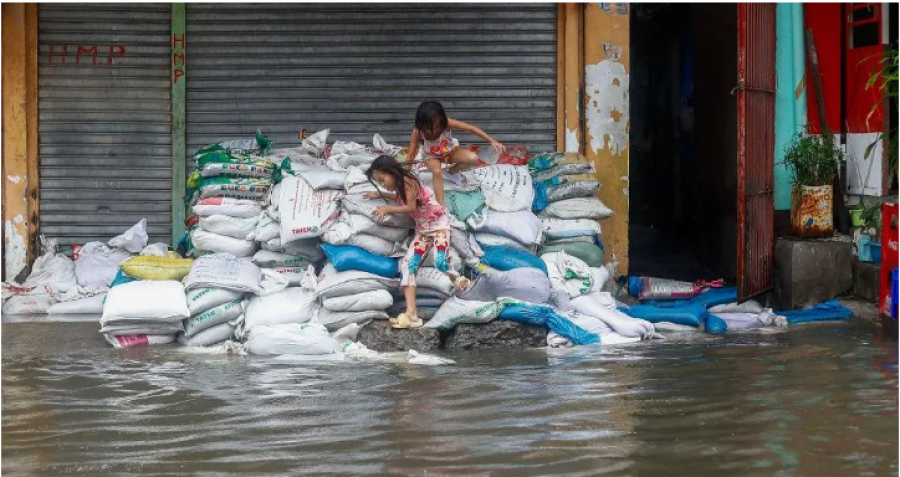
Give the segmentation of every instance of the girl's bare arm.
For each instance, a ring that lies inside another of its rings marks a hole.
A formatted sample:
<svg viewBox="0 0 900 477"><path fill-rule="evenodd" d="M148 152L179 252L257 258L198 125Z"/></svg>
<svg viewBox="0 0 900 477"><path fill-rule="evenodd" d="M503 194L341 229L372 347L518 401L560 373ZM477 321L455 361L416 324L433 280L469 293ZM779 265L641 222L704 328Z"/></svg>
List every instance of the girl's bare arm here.
<svg viewBox="0 0 900 477"><path fill-rule="evenodd" d="M450 118L448 118L448 128L455 129L471 133L488 142L491 146L505 152L505 147L485 132L476 126Z"/></svg>

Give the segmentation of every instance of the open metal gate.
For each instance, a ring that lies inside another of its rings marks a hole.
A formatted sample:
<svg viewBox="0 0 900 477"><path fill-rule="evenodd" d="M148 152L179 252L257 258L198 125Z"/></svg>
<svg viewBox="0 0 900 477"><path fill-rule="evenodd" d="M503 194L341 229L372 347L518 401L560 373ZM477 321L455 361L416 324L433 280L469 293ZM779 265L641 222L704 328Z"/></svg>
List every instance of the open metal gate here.
<svg viewBox="0 0 900 477"><path fill-rule="evenodd" d="M738 253L737 274L739 299L743 300L771 289L774 285L774 174L773 163L774 147L775 77L775 5L742 3L738 5L738 84L737 90L738 114Z"/></svg>

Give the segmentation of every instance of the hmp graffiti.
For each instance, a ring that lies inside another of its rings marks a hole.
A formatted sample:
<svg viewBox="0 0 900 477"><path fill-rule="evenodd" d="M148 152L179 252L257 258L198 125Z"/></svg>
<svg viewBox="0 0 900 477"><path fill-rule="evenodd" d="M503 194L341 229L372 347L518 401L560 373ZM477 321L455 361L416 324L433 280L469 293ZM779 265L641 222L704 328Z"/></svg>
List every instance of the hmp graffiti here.
<svg viewBox="0 0 900 477"><path fill-rule="evenodd" d="M100 51L100 45L71 45L74 50L73 60L69 62L70 45L49 45L49 52L45 53L49 64L54 64L54 58L58 58L58 64L65 65L73 65L87 64L87 58L90 58L90 65L98 65L98 55ZM110 45L102 49L106 52L105 61L101 58L99 63L111 67L114 63L114 59L126 55L126 47L123 45Z"/></svg>

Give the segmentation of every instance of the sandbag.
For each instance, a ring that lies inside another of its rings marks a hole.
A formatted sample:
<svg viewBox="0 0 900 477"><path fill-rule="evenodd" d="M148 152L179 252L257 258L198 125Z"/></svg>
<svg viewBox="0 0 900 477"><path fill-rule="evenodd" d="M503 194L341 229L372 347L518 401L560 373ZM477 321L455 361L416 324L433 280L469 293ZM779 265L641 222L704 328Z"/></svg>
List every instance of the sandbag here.
<svg viewBox="0 0 900 477"><path fill-rule="evenodd" d="M586 294L593 288L594 278L593 273L588 265L580 259L570 256L564 252L557 252L542 255L541 258L547 266L548 276L554 289L567 293L571 299Z"/></svg>
<svg viewBox="0 0 900 477"><path fill-rule="evenodd" d="M228 323L222 323L200 331L196 335L189 337L186 335L179 335L178 340L179 343L186 346L193 346L206 347L222 343L229 340L233 335L235 330L234 326Z"/></svg>
<svg viewBox="0 0 900 477"><path fill-rule="evenodd" d="M502 271L506 271L518 268L527 267L537 268L541 270L545 273L547 272L546 264L539 258L530 253L508 247L483 247L484 255L481 260L484 263L489 266Z"/></svg>
<svg viewBox="0 0 900 477"><path fill-rule="evenodd" d="M100 321L101 327L99 331L103 334L109 334L114 336L125 335L174 335L183 331L183 325L181 321L164 323L154 322L150 322L140 319L130 319L119 321Z"/></svg>
<svg viewBox="0 0 900 477"><path fill-rule="evenodd" d="M308 166L294 171L296 176L300 177L309 184L312 188L317 190L322 189L343 190L345 181L348 173L344 171L335 171L328 167L320 167Z"/></svg>
<svg viewBox="0 0 900 477"><path fill-rule="evenodd" d="M589 219L560 219L546 218L541 220L543 226L545 230L545 235L551 240L571 237L584 236L594 237L601 233L600 225L597 221Z"/></svg>
<svg viewBox="0 0 900 477"><path fill-rule="evenodd" d="M295 255L269 251L265 250L259 250L253 255L252 262L262 268L287 267L305 267L314 262L313 257L308 257L301 255Z"/></svg>
<svg viewBox="0 0 900 477"><path fill-rule="evenodd" d="M194 261L190 259L152 256L136 256L129 259L122 263L120 267L123 273L131 277L146 280L182 280L189 272Z"/></svg>
<svg viewBox="0 0 900 477"><path fill-rule="evenodd" d="M526 267L505 271L487 269L474 280L468 289L458 294L459 298L464 300L488 302L503 298L511 298L535 304L544 304L550 302L551 284L546 274L535 268Z"/></svg>
<svg viewBox="0 0 900 477"><path fill-rule="evenodd" d="M542 221L529 210L522 210L514 212L502 212L486 209L480 214L473 214L466 222L475 233L483 232L510 238L525 246L532 246L541 242L543 227Z"/></svg>
<svg viewBox="0 0 900 477"><path fill-rule="evenodd" d="M267 296L259 296L251 297L245 308L242 330L242 335L259 325L268 325L288 323L306 323L315 316L318 306L315 293L300 287L291 287Z"/></svg>
<svg viewBox="0 0 900 477"><path fill-rule="evenodd" d="M189 338L198 333L208 328L238 319L244 311L244 299L239 299L215 307L193 316L184 320L184 335Z"/></svg>
<svg viewBox="0 0 900 477"><path fill-rule="evenodd" d="M550 307L524 303L511 303L506 305L500 313L497 319L502 319L547 328L564 337L576 345L584 345L601 343L598 335L586 331L575 324L567 318L558 314Z"/></svg>
<svg viewBox="0 0 900 477"><path fill-rule="evenodd" d="M260 242L267 242L276 238L280 244L280 236L281 226L280 221L274 219L266 213L261 213L253 230L244 237L245 239Z"/></svg>
<svg viewBox="0 0 900 477"><path fill-rule="evenodd" d="M121 335L115 336L108 334L104 334L104 339L116 349L125 349L137 347L144 347L150 345L159 345L173 343L175 340L175 334L159 335Z"/></svg>
<svg viewBox="0 0 900 477"><path fill-rule="evenodd" d="M378 219L374 219L374 214L378 207L386 205L397 205L381 199L368 199L359 194L349 194L343 198L341 203L346 212L372 218L379 224L392 227L397 227L409 229L413 228L415 224L409 214L390 214Z"/></svg>
<svg viewBox="0 0 900 477"><path fill-rule="evenodd" d="M572 322L589 333L597 334L600 338L600 342L604 345L612 345L632 343L641 341L642 337L627 337L615 332L612 328L603 321L597 318L576 312L573 312L566 315Z"/></svg>
<svg viewBox="0 0 900 477"><path fill-rule="evenodd" d="M391 293L386 290L372 290L374 291L365 292L354 295L326 298L322 300L322 306L326 309L337 312L354 312L372 310L383 310L387 309L393 305L394 301Z"/></svg>
<svg viewBox="0 0 900 477"><path fill-rule="evenodd" d="M579 181L565 182L548 188L548 200L550 203L557 202L569 199L585 197L592 197L599 191L600 185L599 181L589 180Z"/></svg>
<svg viewBox="0 0 900 477"><path fill-rule="evenodd" d="M531 208L534 197L534 190L531 176L528 171L527 167L500 164L477 168L467 172L480 183L481 191L485 198L486 205L494 210L507 212L527 210Z"/></svg>
<svg viewBox="0 0 900 477"><path fill-rule="evenodd" d="M591 267L591 271L594 277L594 282L593 286L590 291L591 293L603 291L604 287L609 280L611 275L610 270L606 267Z"/></svg>
<svg viewBox="0 0 900 477"><path fill-rule="evenodd" d="M399 287L399 279L393 278L389 279L375 274L357 270L338 272L332 264L328 263L321 271L317 288L317 293L320 298L326 298L350 295L376 290L391 290Z"/></svg>
<svg viewBox="0 0 900 477"><path fill-rule="evenodd" d="M561 252L573 257L577 258L591 267L602 267L604 254L603 249L591 243L583 242L573 242L564 244L543 246L539 248L539 254L542 256L549 254L557 253Z"/></svg>
<svg viewBox="0 0 900 477"><path fill-rule="evenodd" d="M359 270L389 278L395 277L399 272L397 259L376 255L366 251L358 247L348 246L337 246L323 243L321 247L331 265L338 271Z"/></svg>
<svg viewBox="0 0 900 477"><path fill-rule="evenodd" d="M31 272L23 284L23 288L33 288L41 286L51 288L56 292L64 293L78 286L75 270L75 263L65 255L57 253L57 241L42 237L42 247L45 253L36 259L32 266Z"/></svg>
<svg viewBox="0 0 900 477"><path fill-rule="evenodd" d="M198 224L199 228L208 232L220 235L236 238L243 240L247 240L249 235L255 231L259 220L259 216L255 217L242 218L232 217L224 215L212 215L199 218Z"/></svg>
<svg viewBox="0 0 900 477"><path fill-rule="evenodd" d="M101 314L103 310L106 297L106 293L95 295L75 300L60 302L50 306L47 312L49 314Z"/></svg>
<svg viewBox="0 0 900 477"><path fill-rule="evenodd" d="M727 331L731 331L753 329L771 326L787 326L788 322L786 317L776 315L771 309L764 309L758 313L736 312L710 313L704 323L705 331L712 333L721 333ZM720 323L715 320L722 320Z"/></svg>
<svg viewBox="0 0 900 477"><path fill-rule="evenodd" d="M353 312L354 311L332 311L322 307L319 312L316 319L316 323L323 325L329 331L335 331L345 326L352 324L362 325L373 320L384 320L388 319L388 315L382 310L369 310Z"/></svg>
<svg viewBox="0 0 900 477"><path fill-rule="evenodd" d="M226 254L210 254L196 259L184 282L186 291L205 287L222 288L239 292L246 292L258 294L262 291L260 286L261 274L259 267L249 261L240 259L232 255Z"/></svg>
<svg viewBox="0 0 900 477"><path fill-rule="evenodd" d="M148 240L148 236L146 228L147 220L142 218L138 223L133 226L123 234L113 238L107 243L110 247L122 249L132 253L139 253L147 244Z"/></svg>
<svg viewBox="0 0 900 477"><path fill-rule="evenodd" d="M215 177L211 178L205 178L200 180L198 190L200 200L213 197L229 197L238 199L253 200L261 200L268 192L273 183L272 180L256 178L244 178Z"/></svg>
<svg viewBox="0 0 900 477"><path fill-rule="evenodd" d="M110 286L118 271L120 264L131 257L130 253L121 249L111 248L100 242L89 242L80 248L75 263L75 273L78 285L83 287L92 286Z"/></svg>
<svg viewBox="0 0 900 477"><path fill-rule="evenodd" d="M287 244L280 244L280 238L276 238L266 242L261 243L261 248L265 250L297 256L304 256L310 259L310 261L317 262L324 259L324 255L319 248L321 242L318 238L312 239L294 241Z"/></svg>
<svg viewBox="0 0 900 477"><path fill-rule="evenodd" d="M743 303L739 303L735 302L713 306L708 309L710 313L740 313L759 314L764 310L763 306L756 300L749 300Z"/></svg>
<svg viewBox="0 0 900 477"><path fill-rule="evenodd" d="M289 324L255 326L250 330L243 348L247 353L257 355L326 355L339 353L340 344L330 336L327 329L322 325L289 323Z"/></svg>
<svg viewBox="0 0 900 477"><path fill-rule="evenodd" d="M140 251L139 255L142 256L168 257L175 258L182 258L177 252L171 251L166 243L158 242L153 244L149 244Z"/></svg>
<svg viewBox="0 0 900 477"><path fill-rule="evenodd" d="M214 197L200 200L192 209L194 213L201 217L206 217L216 215L222 215L231 217L242 218L258 217L262 210L260 203L256 200L239 199L219 197Z"/></svg>
<svg viewBox="0 0 900 477"><path fill-rule="evenodd" d="M479 259L484 253L473 236L462 230L455 228L451 228L451 248L457 252L461 259L466 261Z"/></svg>
<svg viewBox="0 0 900 477"><path fill-rule="evenodd" d="M281 223L281 241L283 245L299 239L305 239L321 236L337 220L341 213L340 202L343 192L325 189L315 190L307 182L300 178L288 176L281 183L281 194L279 207Z"/></svg>
<svg viewBox="0 0 900 477"><path fill-rule="evenodd" d="M485 204L485 198L481 191L445 191L445 203L448 211L454 216L460 220L466 220L474 213L482 209Z"/></svg>
<svg viewBox="0 0 900 477"><path fill-rule="evenodd" d="M360 233L351 236L341 243L335 243L326 239L323 241L335 245L341 245L357 247L366 251L372 254L387 257L397 257L403 255L404 248L402 243L390 241L372 235Z"/></svg>
<svg viewBox="0 0 900 477"><path fill-rule="evenodd" d="M532 176L534 181L543 181L563 176L593 174L595 173L595 168L592 162L573 162L575 163L561 164L538 172L532 171Z"/></svg>
<svg viewBox="0 0 900 477"><path fill-rule="evenodd" d="M599 220L608 218L613 215L613 211L606 206L603 202L596 198L592 197L585 197L562 200L550 203L539 215L542 218L573 219L584 219Z"/></svg>
<svg viewBox="0 0 900 477"><path fill-rule="evenodd" d="M47 314L49 310L56 302L52 295L44 293L31 293L27 294L16 295L8 299L2 306L2 312L5 314Z"/></svg>
<svg viewBox="0 0 900 477"><path fill-rule="evenodd" d="M272 270L286 279L289 287L294 286L301 286L304 278L306 275L309 265L305 266L295 266L273 267Z"/></svg>
<svg viewBox="0 0 900 477"><path fill-rule="evenodd" d="M691 326L699 327L708 314L707 310L704 306L695 304L680 307L662 308L650 305L640 304L620 309L622 312L632 317L643 319L652 323L663 321Z"/></svg>
<svg viewBox="0 0 900 477"><path fill-rule="evenodd" d="M700 293L703 289L694 283L674 280L649 277L638 277L630 276L628 279L628 290L629 294L643 301L648 300L667 300L688 299Z"/></svg>
<svg viewBox="0 0 900 477"><path fill-rule="evenodd" d="M484 232L475 232L473 235L480 247L507 247L533 254L535 251L536 247L532 245L526 246L514 239L507 237Z"/></svg>
<svg viewBox="0 0 900 477"><path fill-rule="evenodd" d="M186 297L190 314L194 316L216 307L230 302L239 301L244 296L244 292L212 287L203 287L191 290L186 293Z"/></svg>
<svg viewBox="0 0 900 477"><path fill-rule="evenodd" d="M452 297L442 305L433 318L424 325L427 327L442 330L449 330L461 323L487 323L495 319L500 313L504 305L501 301L493 301L489 302L473 301L464 300L458 297Z"/></svg>
<svg viewBox="0 0 900 477"><path fill-rule="evenodd" d="M235 177L268 179L272 177L277 167L271 162L263 159L250 157L242 158L235 158L223 153L211 153L203 156L198 159L198 172L201 177Z"/></svg>
<svg viewBox="0 0 900 477"><path fill-rule="evenodd" d="M437 291L441 296L447 296L451 294L454 288L453 283L447 275L436 268L432 267L421 266L417 271L416 276L416 284L418 289L428 289Z"/></svg>
<svg viewBox="0 0 900 477"><path fill-rule="evenodd" d="M836 300L830 300L814 307L802 310L793 310L776 312L777 315L784 316L789 324L799 324L826 321L844 320L850 318L853 314L852 310L843 306Z"/></svg>
<svg viewBox="0 0 900 477"><path fill-rule="evenodd" d="M391 227L380 224L376 222L369 216L365 216L353 213L343 213L340 218L322 237L325 242L336 244L344 244L352 237L357 234L366 234L375 236L387 241L394 242L402 242L408 237L410 230L405 227Z"/></svg>
<svg viewBox="0 0 900 477"><path fill-rule="evenodd" d="M645 320L633 318L623 313L615 308L615 300L607 293L593 293L575 298L570 301L571 308L578 312L601 320L612 328L616 333L628 337L650 337L656 334L652 324Z"/></svg>
<svg viewBox="0 0 900 477"><path fill-rule="evenodd" d="M252 256L257 249L257 243L255 242L216 234L197 228L190 232L191 241L196 249L204 251L230 254L237 257L247 257Z"/></svg>
<svg viewBox="0 0 900 477"><path fill-rule="evenodd" d="M128 283L112 288L108 293L103 312L101 323L121 320L138 319L147 321L166 322L178 322L190 316L184 288L180 282L172 280L150 281L143 280Z"/></svg>

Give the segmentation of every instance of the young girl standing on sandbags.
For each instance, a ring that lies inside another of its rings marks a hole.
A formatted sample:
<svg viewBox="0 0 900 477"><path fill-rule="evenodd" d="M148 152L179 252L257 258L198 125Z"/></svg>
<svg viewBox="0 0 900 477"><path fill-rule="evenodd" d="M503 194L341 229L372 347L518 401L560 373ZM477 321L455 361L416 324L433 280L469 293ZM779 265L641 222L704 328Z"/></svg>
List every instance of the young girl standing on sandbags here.
<svg viewBox="0 0 900 477"><path fill-rule="evenodd" d="M414 219L416 236L399 266L401 275L401 285L406 301L406 312L391 320L391 326L395 328L418 328L424 324L417 315L415 274L429 250L433 249L436 268L446 274L459 290L468 288L469 280L457 274L449 261L454 260L450 254L450 222L448 213L445 207L436 201L434 191L424 185L407 171L394 158L387 156L380 156L371 165L366 173L368 178L375 181L391 193L371 192L366 195L371 199L381 198L391 201L396 201L398 205L394 206L387 205L378 207L374 213L375 219L380 219L389 214L408 214Z"/></svg>
<svg viewBox="0 0 900 477"><path fill-rule="evenodd" d="M478 156L474 152L460 149L458 140L452 137L451 130L458 130L471 133L483 139L499 152L505 152L505 147L483 131L477 127L448 117L441 104L435 101L428 101L420 104L415 116L415 127L412 133L408 156L408 160L418 160L419 150L421 144L421 160L432 173L434 189L438 204L445 205L444 197L443 172L441 168L443 164L452 164L448 172L454 174L460 171L463 167L475 165L478 161Z"/></svg>

